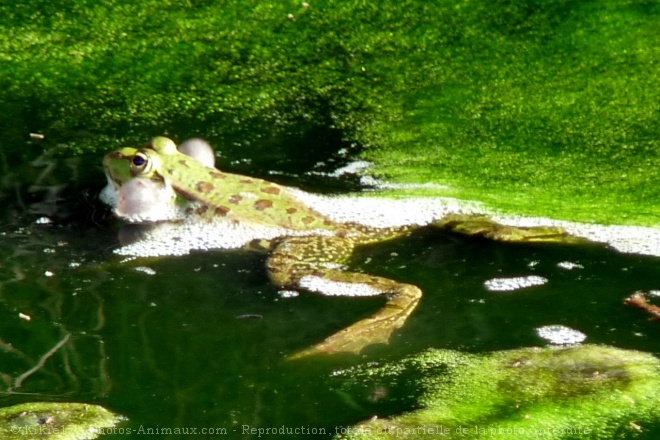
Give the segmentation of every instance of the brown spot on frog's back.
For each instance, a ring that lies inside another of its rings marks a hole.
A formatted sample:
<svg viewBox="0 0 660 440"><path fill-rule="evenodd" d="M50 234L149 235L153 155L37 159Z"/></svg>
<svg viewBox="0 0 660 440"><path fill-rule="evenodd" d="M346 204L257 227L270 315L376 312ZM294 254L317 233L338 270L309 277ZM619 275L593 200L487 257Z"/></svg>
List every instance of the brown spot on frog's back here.
<svg viewBox="0 0 660 440"><path fill-rule="evenodd" d="M230 203L238 205L243 198L242 196L238 195L233 195L228 198L229 203Z"/></svg>
<svg viewBox="0 0 660 440"><path fill-rule="evenodd" d="M223 173L217 171L213 171L208 174L213 178L219 179L223 179L227 176Z"/></svg>
<svg viewBox="0 0 660 440"><path fill-rule="evenodd" d="M206 213L208 211L209 207L206 205L202 205L195 209L195 213L198 215L202 215Z"/></svg>
<svg viewBox="0 0 660 440"><path fill-rule="evenodd" d="M297 212L297 208L290 207L292 208L287 208L286 211L288 214L293 214Z"/></svg>
<svg viewBox="0 0 660 440"><path fill-rule="evenodd" d="M279 188L274 186L268 186L266 187L261 188L261 189L262 192L274 195L278 195L281 192Z"/></svg>
<svg viewBox="0 0 660 440"><path fill-rule="evenodd" d="M214 189L214 185L212 183L204 181L201 181L196 184L195 188L197 192L205 194L208 193Z"/></svg>
<svg viewBox="0 0 660 440"><path fill-rule="evenodd" d="M273 202L271 200L265 199L258 199L254 204L255 209L259 211L262 211L273 206Z"/></svg>
<svg viewBox="0 0 660 440"><path fill-rule="evenodd" d="M303 224L307 225L315 221L316 219L315 217L311 216L306 216L302 218L301 221Z"/></svg>
<svg viewBox="0 0 660 440"><path fill-rule="evenodd" d="M253 182L253 180L249 179L243 179L239 181L240 183L247 184L252 184Z"/></svg>
<svg viewBox="0 0 660 440"><path fill-rule="evenodd" d="M226 207L221 205L215 208L214 213L219 216L225 216L230 212L230 208Z"/></svg>

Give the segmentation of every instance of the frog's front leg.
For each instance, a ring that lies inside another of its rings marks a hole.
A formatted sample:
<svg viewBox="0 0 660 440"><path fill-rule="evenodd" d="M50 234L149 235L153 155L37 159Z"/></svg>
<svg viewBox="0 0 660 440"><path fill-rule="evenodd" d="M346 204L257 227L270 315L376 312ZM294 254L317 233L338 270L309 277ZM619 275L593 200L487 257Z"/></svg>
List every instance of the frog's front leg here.
<svg viewBox="0 0 660 440"><path fill-rule="evenodd" d="M353 252L353 244L350 239L330 236L289 237L275 248L267 262L268 273L274 284L280 288L302 290L333 296L370 296L385 295L387 299L386 305L370 317L362 320L330 336L320 343L293 356L297 358L314 354L343 352L358 353L365 347L375 343L387 343L393 331L401 327L416 306L421 296L421 290L415 286L380 277L345 271L339 268Z"/></svg>
<svg viewBox="0 0 660 440"><path fill-rule="evenodd" d="M541 226L517 227L500 224L484 216L479 215L461 214L450 214L432 223L433 226L445 229L465 235L471 236L482 237L497 241L506 242L551 243L583 243L584 239L572 236L566 232L563 228L556 226Z"/></svg>

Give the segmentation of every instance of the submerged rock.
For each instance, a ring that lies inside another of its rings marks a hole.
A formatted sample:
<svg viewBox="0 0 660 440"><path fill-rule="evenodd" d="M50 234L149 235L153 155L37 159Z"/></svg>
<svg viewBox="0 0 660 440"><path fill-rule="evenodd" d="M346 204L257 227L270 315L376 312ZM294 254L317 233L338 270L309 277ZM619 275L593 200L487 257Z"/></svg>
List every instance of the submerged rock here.
<svg viewBox="0 0 660 440"><path fill-rule="evenodd" d="M585 345L563 348L528 348L477 355L447 350L433 350L397 362L376 367L367 366L340 373L339 377L350 377L347 387L350 395L357 390L397 390L397 395L413 390L410 405L421 409L387 418L374 417L342 431L341 439L426 438L430 435L441 435L445 438L480 438L537 439L583 438L598 439L631 438L659 420L657 409L660 403L660 361L650 354L607 347ZM369 399L373 401L373 393L369 391Z"/></svg>
<svg viewBox="0 0 660 440"><path fill-rule="evenodd" d="M124 418L107 410L101 406L78 403L32 402L12 406L0 409L0 438L4 440L12 440L16 439L27 440L35 439L46 440L80 440L97 438L100 434L112 432L106 430L112 428Z"/></svg>

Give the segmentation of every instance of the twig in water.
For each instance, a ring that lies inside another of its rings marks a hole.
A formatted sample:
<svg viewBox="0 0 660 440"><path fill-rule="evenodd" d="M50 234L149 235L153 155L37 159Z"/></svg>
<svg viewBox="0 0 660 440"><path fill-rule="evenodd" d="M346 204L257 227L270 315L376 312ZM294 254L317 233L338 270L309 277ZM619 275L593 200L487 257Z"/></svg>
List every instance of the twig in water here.
<svg viewBox="0 0 660 440"><path fill-rule="evenodd" d="M43 367L47 359L51 357L58 350L67 343L71 335L72 334L66 334L63 339L59 341L59 342L40 358L37 364L29 370L23 373L15 379L13 387L9 391L19 388L24 380L37 371Z"/></svg>

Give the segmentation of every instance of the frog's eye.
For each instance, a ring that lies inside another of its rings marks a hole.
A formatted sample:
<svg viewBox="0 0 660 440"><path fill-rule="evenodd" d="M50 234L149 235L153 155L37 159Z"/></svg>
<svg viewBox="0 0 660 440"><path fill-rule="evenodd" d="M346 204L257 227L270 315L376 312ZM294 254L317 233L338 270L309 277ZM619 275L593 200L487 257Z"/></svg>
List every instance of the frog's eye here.
<svg viewBox="0 0 660 440"><path fill-rule="evenodd" d="M136 175L143 174L149 171L151 167L149 158L147 154L141 151L137 151L131 160L131 164L130 166L131 172L134 176Z"/></svg>
<svg viewBox="0 0 660 440"><path fill-rule="evenodd" d="M146 160L146 158L141 156L142 155L135 155L132 161L133 166L137 167L141 167L145 164Z"/></svg>

